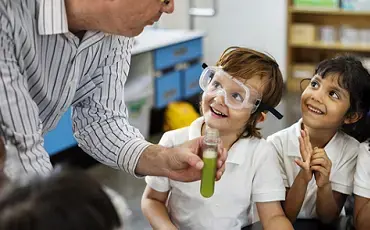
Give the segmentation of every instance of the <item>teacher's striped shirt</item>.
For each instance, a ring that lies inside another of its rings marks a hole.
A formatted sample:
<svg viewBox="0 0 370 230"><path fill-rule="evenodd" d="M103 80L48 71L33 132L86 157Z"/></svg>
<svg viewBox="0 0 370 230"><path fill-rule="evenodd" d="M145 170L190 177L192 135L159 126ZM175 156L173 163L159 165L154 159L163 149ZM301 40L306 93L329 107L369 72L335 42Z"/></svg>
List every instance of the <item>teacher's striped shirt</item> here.
<svg viewBox="0 0 370 230"><path fill-rule="evenodd" d="M72 114L74 135L82 149L101 162L112 167L125 170L133 175L139 158L144 149L150 144L143 139L139 131L128 124L128 115L124 100L124 86L129 70L131 51L133 44L133 39L120 36L108 35L101 32L88 31L81 40L68 31L68 25L64 0L0 0L0 124L6 135L11 141L13 148L8 148L6 169L15 171L18 176L25 174L47 174L52 168L48 155L43 146L43 134L52 129L56 126L61 116L72 106Z"/></svg>

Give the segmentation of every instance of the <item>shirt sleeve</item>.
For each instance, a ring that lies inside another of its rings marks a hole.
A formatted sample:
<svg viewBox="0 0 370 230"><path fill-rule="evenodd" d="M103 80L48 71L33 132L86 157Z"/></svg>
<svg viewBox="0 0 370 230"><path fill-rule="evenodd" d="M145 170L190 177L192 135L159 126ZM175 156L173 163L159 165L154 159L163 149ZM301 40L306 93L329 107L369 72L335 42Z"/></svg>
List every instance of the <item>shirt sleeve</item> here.
<svg viewBox="0 0 370 230"><path fill-rule="evenodd" d="M255 163L255 175L253 180L252 189L252 202L263 202L278 201L285 200L285 189L283 181L281 176L279 172L279 167L278 162L274 148L272 147L270 143L264 141L263 144L261 142L259 149L258 147Z"/></svg>
<svg viewBox="0 0 370 230"><path fill-rule="evenodd" d="M285 187L288 188L290 187L288 180L288 177L285 168L284 160L283 145L281 138L277 135L275 134L268 137L267 136L267 140L271 145L272 147L275 151L274 152L278 161L279 172L280 172Z"/></svg>
<svg viewBox="0 0 370 230"><path fill-rule="evenodd" d="M332 173L331 182L332 186L332 190L344 194L351 195L353 191L354 176L358 154L359 144L357 141L353 142L348 141L347 145L345 146L343 151L344 155L336 165L334 169L336 171Z"/></svg>
<svg viewBox="0 0 370 230"><path fill-rule="evenodd" d="M370 157L369 144L370 143L366 142L361 144L359 151L357 160L357 164L354 179L354 194L367 198L370 198Z"/></svg>
<svg viewBox="0 0 370 230"><path fill-rule="evenodd" d="M134 40L117 36L112 36L112 40L117 43L116 47L113 47L107 57L102 62L91 78L102 78L103 82L90 96L74 105L72 114L74 135L83 150L99 161L107 165L118 169L122 169L131 174L136 176L135 171L138 161L142 153L151 143L145 141L139 130L129 124L128 119L128 112L124 100L124 85L127 78L130 63L131 51ZM114 41L114 38L119 41Z"/></svg>
<svg viewBox="0 0 370 230"><path fill-rule="evenodd" d="M170 180L166 177L150 176L146 176L145 180L148 186L153 189L159 192L166 192L170 190L171 188L170 184ZM164 133L159 143L159 145L160 145L167 147L173 147L174 145L173 141L171 139L171 135L172 131Z"/></svg>
<svg viewBox="0 0 370 230"><path fill-rule="evenodd" d="M29 93L28 88L27 78L22 75L22 70L19 65L19 53L23 52L22 47L18 44L23 42L14 38L14 34L19 33L20 28L15 25L12 25L7 14L7 10L4 5L0 3L0 102L0 127L3 132L4 138L6 141L6 152L5 173L12 179L34 174L41 175L46 175L51 171L52 167L49 157L43 146L42 128L42 124L39 118L39 112L38 107Z"/></svg>

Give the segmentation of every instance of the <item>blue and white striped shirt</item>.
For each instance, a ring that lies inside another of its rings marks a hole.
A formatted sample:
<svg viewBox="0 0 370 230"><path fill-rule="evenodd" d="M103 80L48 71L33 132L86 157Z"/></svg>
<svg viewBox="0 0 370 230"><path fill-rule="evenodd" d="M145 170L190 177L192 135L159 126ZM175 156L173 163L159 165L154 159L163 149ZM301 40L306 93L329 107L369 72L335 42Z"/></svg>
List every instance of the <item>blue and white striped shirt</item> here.
<svg viewBox="0 0 370 230"><path fill-rule="evenodd" d="M122 169L133 174L140 156L144 149L150 144L144 140L139 131L128 124L128 115L124 100L124 85L128 74L133 43L132 39L120 36L110 35L94 31L87 31L81 40L68 31L68 25L64 0L0 0L0 123L7 136L11 137L16 149L8 159L17 159L19 167L18 171L25 174L47 174L52 168L48 155L43 146L43 134L54 128L62 115L72 105L72 114L74 135L82 149L101 162L115 168ZM11 162L6 165L14 167Z"/></svg>

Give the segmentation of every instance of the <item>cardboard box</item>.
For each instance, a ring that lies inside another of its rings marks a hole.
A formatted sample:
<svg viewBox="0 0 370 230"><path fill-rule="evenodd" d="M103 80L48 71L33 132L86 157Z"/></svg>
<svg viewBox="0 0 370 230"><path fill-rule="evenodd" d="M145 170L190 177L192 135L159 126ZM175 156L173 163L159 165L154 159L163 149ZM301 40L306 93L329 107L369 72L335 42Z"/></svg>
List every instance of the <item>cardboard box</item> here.
<svg viewBox="0 0 370 230"><path fill-rule="evenodd" d="M290 39L291 43L297 44L306 43L311 43L315 41L316 39L316 29L314 25L312 24L300 23L296 23L291 26Z"/></svg>

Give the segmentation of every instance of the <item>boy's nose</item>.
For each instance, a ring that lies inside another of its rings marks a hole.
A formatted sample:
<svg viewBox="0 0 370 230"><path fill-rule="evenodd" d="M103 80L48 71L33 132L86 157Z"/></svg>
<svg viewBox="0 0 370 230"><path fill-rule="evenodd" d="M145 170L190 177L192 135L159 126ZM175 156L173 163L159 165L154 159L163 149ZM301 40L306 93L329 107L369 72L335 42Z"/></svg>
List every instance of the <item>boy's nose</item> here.
<svg viewBox="0 0 370 230"><path fill-rule="evenodd" d="M224 94L220 93L217 93L214 99L215 102L221 105L225 106L225 101Z"/></svg>

